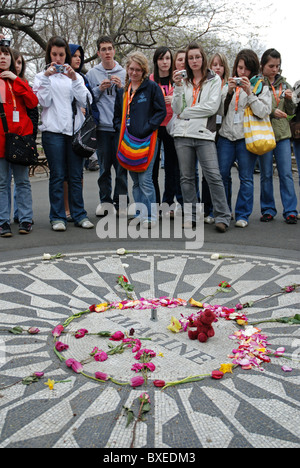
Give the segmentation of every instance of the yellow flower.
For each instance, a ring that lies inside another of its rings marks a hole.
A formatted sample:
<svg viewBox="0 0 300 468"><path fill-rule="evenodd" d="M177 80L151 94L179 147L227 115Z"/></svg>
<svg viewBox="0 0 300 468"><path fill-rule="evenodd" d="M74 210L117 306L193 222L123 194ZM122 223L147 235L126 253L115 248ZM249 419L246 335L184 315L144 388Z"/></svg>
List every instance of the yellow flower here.
<svg viewBox="0 0 300 468"><path fill-rule="evenodd" d="M232 373L233 364L229 363L225 364L221 364L221 366L219 370L225 374L228 373Z"/></svg>
<svg viewBox="0 0 300 468"><path fill-rule="evenodd" d="M50 390L53 390L55 382L54 380L48 379L48 382L44 383L45 385L49 387Z"/></svg>
<svg viewBox="0 0 300 468"><path fill-rule="evenodd" d="M107 310L108 304L109 303L100 303L102 304L98 304L95 309L96 312L105 312Z"/></svg>
<svg viewBox="0 0 300 468"><path fill-rule="evenodd" d="M203 308L203 304L194 300L192 297L188 302L190 302L188 303L194 307L196 307Z"/></svg>
<svg viewBox="0 0 300 468"><path fill-rule="evenodd" d="M236 322L238 323L236 324L243 326L248 324L248 322L247 321L242 319L238 319Z"/></svg>
<svg viewBox="0 0 300 468"><path fill-rule="evenodd" d="M180 322L175 317L171 317L171 324L166 328L169 330L173 332L174 333L178 333L181 329L182 328Z"/></svg>
<svg viewBox="0 0 300 468"><path fill-rule="evenodd" d="M164 354L161 352L159 352L158 355L160 357L164 357Z"/></svg>

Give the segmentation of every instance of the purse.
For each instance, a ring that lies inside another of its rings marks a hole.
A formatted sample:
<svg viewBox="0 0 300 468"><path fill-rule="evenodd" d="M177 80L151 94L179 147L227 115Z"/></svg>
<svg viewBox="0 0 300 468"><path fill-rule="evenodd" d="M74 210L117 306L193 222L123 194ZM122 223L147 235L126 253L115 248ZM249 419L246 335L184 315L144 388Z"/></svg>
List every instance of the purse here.
<svg viewBox="0 0 300 468"><path fill-rule="evenodd" d="M128 92L124 94L123 105L122 121L117 154L117 158L121 166L127 170L134 172L145 172L148 168L155 154L158 130L157 130L144 139L140 139L130 134L126 125L126 116L128 97Z"/></svg>
<svg viewBox="0 0 300 468"><path fill-rule="evenodd" d="M253 112L250 106L247 106L244 113L244 133L246 146L249 151L254 154L258 155L262 155L276 148L276 141L275 136L270 120L269 115L262 119L256 116ZM253 91L254 94L258 88L260 81L259 81Z"/></svg>
<svg viewBox="0 0 300 468"><path fill-rule="evenodd" d="M19 165L24 166L28 166L35 165L38 161L39 156L34 135L24 135L24 136L9 132L7 121L3 105L3 103L0 103L0 114L2 121L3 127L5 134L5 160L10 163Z"/></svg>
<svg viewBox="0 0 300 468"><path fill-rule="evenodd" d="M294 139L300 139L300 121L296 122L292 122L294 121L290 122L290 126L293 140Z"/></svg>
<svg viewBox="0 0 300 468"><path fill-rule="evenodd" d="M75 98L72 103L73 113L73 133L72 148L75 153L83 158L90 158L94 154L97 149L97 126L92 115L92 108L87 97L86 113L87 112L84 122L79 130L74 134L75 121L75 117L77 113L76 100L75 102Z"/></svg>

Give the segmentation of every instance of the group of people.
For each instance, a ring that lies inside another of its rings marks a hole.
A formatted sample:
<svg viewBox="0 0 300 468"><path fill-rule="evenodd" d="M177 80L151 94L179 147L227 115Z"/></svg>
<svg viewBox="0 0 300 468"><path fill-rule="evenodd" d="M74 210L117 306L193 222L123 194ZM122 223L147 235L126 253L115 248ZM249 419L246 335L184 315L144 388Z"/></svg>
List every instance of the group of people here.
<svg viewBox="0 0 300 468"><path fill-rule="evenodd" d="M183 217L183 228L191 229L196 225L199 215L199 201L205 204L205 223L215 224L218 232L225 233L234 218L236 227L244 228L248 225L254 202L254 169L259 162L261 177L261 222L271 222L277 214L273 186L273 162L275 157L279 177L283 216L287 224L296 224L298 219L297 198L292 171L292 144L300 173L300 139L291 139L290 119L300 120L300 113L292 98L292 88L281 74L281 55L274 49L267 50L259 61L257 54L248 48L238 53L231 74L226 56L217 52L209 61L201 45L194 43L173 55L169 47L159 47L154 53L152 75L148 59L140 52L130 53L124 69L115 59L116 50L111 38L104 36L99 38L96 49L101 62L83 75L84 52L81 46L67 43L65 39L55 36L48 41L45 58L46 68L36 75L32 89L25 79L25 62L20 53L4 45L0 45L0 94L10 131L20 135L37 134L37 105L41 107L41 123L42 143L50 170L49 191L51 227L55 231L65 231L69 220L85 230L95 227L89 219L84 206L83 191L83 169L85 160L74 152L72 145L73 134L83 125L89 102L97 128L97 155L100 169L98 182L100 202L96 210L96 216L105 216L109 204L118 216L128 216L128 173L133 181L133 197L136 204L135 216L143 229L151 229L158 221L159 214L157 208L162 202L167 208L162 214L172 218L178 211ZM14 219L19 225L19 234L28 234L32 231L33 219L31 188L27 167L8 163L5 158L5 132L0 122L0 237L11 237L11 183L13 174L14 185ZM244 132L244 113L248 105L258 118L269 117L276 137L276 148L258 158L246 148ZM233 207L231 170L235 164L238 168L240 185L236 202ZM159 183L160 151L164 151L165 184L162 197ZM202 170L201 194L199 188L199 162ZM125 204L120 204L119 200L127 200Z"/></svg>

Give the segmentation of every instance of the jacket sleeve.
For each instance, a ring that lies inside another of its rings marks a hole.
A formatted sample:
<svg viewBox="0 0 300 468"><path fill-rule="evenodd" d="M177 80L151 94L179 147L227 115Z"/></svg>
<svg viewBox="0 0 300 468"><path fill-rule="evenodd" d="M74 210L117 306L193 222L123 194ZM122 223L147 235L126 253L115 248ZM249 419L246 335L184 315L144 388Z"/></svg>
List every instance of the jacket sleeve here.
<svg viewBox="0 0 300 468"><path fill-rule="evenodd" d="M36 95L34 93L32 89L27 82L24 81L19 78L16 78L13 83L13 92L17 95L22 97L24 101L26 107L30 109L37 107L38 103L38 99Z"/></svg>
<svg viewBox="0 0 300 468"><path fill-rule="evenodd" d="M248 103L250 106L254 114L259 118L264 118L272 113L272 97L270 92L268 86L264 85L262 92L257 96L256 95L252 93L248 98Z"/></svg>
<svg viewBox="0 0 300 468"><path fill-rule="evenodd" d="M36 95L41 106L45 108L49 108L51 106L52 102L52 92L50 78L44 75L44 73L37 74L34 81L33 90Z"/></svg>
<svg viewBox="0 0 300 468"><path fill-rule="evenodd" d="M172 109L174 113L174 114L178 115L182 112L183 106L184 86L175 86L174 89L172 104Z"/></svg>
<svg viewBox="0 0 300 468"><path fill-rule="evenodd" d="M156 83L152 82L154 87L153 98L152 106L153 104L153 113L150 119L149 120L149 124L152 130L153 131L157 130L160 126L161 124L164 120L167 114L165 102L163 94L160 88Z"/></svg>

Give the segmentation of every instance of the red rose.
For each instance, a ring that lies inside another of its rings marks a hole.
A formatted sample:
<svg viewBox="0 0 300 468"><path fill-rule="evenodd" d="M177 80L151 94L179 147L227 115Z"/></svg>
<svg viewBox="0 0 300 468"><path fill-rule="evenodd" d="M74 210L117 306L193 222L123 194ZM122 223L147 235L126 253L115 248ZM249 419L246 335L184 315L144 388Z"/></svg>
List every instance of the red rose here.
<svg viewBox="0 0 300 468"><path fill-rule="evenodd" d="M212 371L211 377L214 379L219 380L223 378L224 374L224 373L218 370L214 370L216 371Z"/></svg>
<svg viewBox="0 0 300 468"><path fill-rule="evenodd" d="M164 387L166 384L166 382L162 380L154 380L153 383L155 387Z"/></svg>

